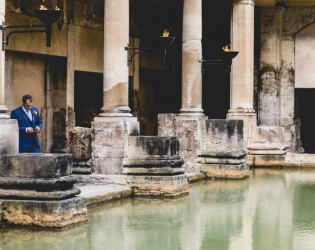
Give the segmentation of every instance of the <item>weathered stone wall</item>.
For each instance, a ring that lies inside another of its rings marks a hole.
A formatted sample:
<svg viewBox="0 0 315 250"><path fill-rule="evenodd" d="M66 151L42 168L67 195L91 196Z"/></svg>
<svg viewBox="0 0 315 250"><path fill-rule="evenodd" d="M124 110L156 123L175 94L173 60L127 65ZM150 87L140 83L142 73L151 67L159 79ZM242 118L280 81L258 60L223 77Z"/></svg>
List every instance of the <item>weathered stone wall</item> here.
<svg viewBox="0 0 315 250"><path fill-rule="evenodd" d="M296 36L304 28L315 21L314 7L290 7L282 8L271 7L262 9L260 14L261 32L261 44L260 61L259 84L260 88L259 93L259 102L258 109L259 125L276 126L280 126L284 128L284 142L290 149L290 151L298 151L299 126L294 109L294 103L295 97L294 92L296 82L295 72L296 68L296 62L305 56L310 54L311 50L304 46L305 51L301 52L295 50L297 40ZM302 74L306 77L307 74Z"/></svg>

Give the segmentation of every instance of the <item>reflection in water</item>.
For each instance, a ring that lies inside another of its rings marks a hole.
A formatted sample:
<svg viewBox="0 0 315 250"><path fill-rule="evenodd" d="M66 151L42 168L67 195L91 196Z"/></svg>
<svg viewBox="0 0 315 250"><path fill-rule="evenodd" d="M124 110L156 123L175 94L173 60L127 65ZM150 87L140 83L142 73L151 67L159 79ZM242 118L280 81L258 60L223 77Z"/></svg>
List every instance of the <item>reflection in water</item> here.
<svg viewBox="0 0 315 250"><path fill-rule="evenodd" d="M0 229L0 249L46 249L128 249L133 250L150 249L185 249L189 250L200 249L254 250L271 249L280 250L301 249L306 250L315 248L315 172L309 171L299 171L267 170L259 169L253 171L249 180L229 181L209 181L192 185L189 196L184 197L174 200L137 199L120 201L91 209L89 217L89 223L76 228L60 231L36 231L12 229Z"/></svg>

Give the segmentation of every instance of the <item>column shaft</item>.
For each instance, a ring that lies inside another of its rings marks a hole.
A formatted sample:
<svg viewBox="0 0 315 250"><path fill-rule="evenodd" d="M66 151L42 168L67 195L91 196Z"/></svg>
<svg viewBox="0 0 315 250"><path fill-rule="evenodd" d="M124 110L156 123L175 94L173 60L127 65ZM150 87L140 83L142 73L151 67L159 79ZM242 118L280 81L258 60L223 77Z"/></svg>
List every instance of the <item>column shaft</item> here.
<svg viewBox="0 0 315 250"><path fill-rule="evenodd" d="M254 71L254 2L251 0L234 0L233 4L232 25L232 50L239 51L238 55L233 61L231 76L231 101L229 113L249 113L254 112L253 107L253 93Z"/></svg>
<svg viewBox="0 0 315 250"><path fill-rule="evenodd" d="M201 44L202 30L202 0L184 0L183 21L183 32L182 55L182 107L180 111L182 115L203 115L202 102L202 85L201 66L199 62L202 56L202 48Z"/></svg>
<svg viewBox="0 0 315 250"><path fill-rule="evenodd" d="M104 65L103 100L103 105L100 116L131 116L128 104L128 75L127 52L124 48L128 45L129 41L129 0L105 0L104 29Z"/></svg>
<svg viewBox="0 0 315 250"><path fill-rule="evenodd" d="M7 113L7 108L5 105L5 52L1 50L0 51L0 119L8 119L9 117L9 115ZM0 1L0 22L3 22L5 19L5 1L3 0L4 1ZM2 42L2 32L0 32L0 38Z"/></svg>
<svg viewBox="0 0 315 250"><path fill-rule="evenodd" d="M253 0L233 0L233 5L231 39L231 46L233 51L239 51L238 56L233 60L231 76L231 84L230 105L230 109L227 115L227 119L242 119L244 122L244 148L246 151L251 135L252 127L257 125L255 110L253 108L253 103L254 67L254 4Z"/></svg>

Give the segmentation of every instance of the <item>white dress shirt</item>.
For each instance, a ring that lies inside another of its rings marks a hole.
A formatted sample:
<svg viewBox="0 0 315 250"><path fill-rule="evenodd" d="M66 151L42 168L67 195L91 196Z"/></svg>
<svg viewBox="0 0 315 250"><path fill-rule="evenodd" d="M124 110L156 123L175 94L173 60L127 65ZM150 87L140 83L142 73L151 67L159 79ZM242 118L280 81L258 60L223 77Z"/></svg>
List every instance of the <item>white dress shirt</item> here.
<svg viewBox="0 0 315 250"><path fill-rule="evenodd" d="M31 122L32 120L32 116L30 108L29 110L27 110L25 109L23 105L22 104L22 108L23 110L29 118L30 120ZM27 132L27 127L26 130L25 132Z"/></svg>

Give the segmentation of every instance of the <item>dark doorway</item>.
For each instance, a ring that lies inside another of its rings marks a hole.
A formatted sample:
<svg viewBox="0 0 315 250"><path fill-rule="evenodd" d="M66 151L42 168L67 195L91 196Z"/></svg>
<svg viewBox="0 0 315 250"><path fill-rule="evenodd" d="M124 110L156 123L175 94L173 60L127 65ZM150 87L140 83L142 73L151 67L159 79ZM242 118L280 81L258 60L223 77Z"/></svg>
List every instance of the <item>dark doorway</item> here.
<svg viewBox="0 0 315 250"><path fill-rule="evenodd" d="M315 130L314 126L315 118L314 120L315 100L315 89L295 89L296 102L296 110L297 114L296 115L300 120L301 125L300 130L302 145L306 153L315 153Z"/></svg>
<svg viewBox="0 0 315 250"><path fill-rule="evenodd" d="M222 47L230 44L230 30L232 1L230 0L211 1L207 0L202 0L203 16L202 46L203 54L203 59L219 59L219 55L222 50ZM225 119L230 106L230 73L224 65L207 65L203 73L203 104L202 104L205 114L211 119Z"/></svg>
<svg viewBox="0 0 315 250"><path fill-rule="evenodd" d="M129 83L130 89L133 93L130 94L130 106L133 114L137 116L140 123L140 131L141 135L157 135L158 117L158 113L179 113L181 106L181 62L182 28L183 0L132 0L130 8L130 33L132 37L139 38L140 47L151 48L156 48L155 41L157 37L161 36L164 30L168 30L171 36L175 37L174 41L167 51L165 58L161 54L149 53L140 54L139 65L139 90L133 88L132 77Z"/></svg>
<svg viewBox="0 0 315 250"><path fill-rule="evenodd" d="M76 122L76 126L87 127L91 127L91 121L93 121L94 117L98 115L103 104L103 73L95 73L76 71L75 74L74 99L75 116Z"/></svg>

